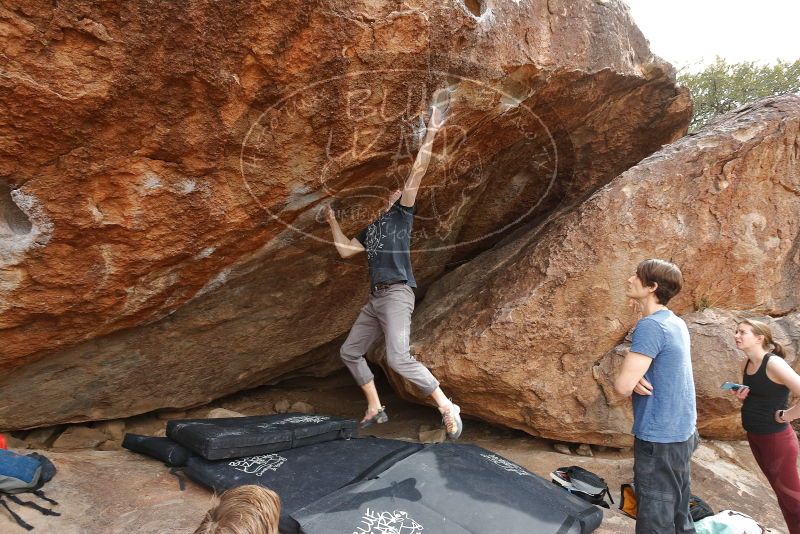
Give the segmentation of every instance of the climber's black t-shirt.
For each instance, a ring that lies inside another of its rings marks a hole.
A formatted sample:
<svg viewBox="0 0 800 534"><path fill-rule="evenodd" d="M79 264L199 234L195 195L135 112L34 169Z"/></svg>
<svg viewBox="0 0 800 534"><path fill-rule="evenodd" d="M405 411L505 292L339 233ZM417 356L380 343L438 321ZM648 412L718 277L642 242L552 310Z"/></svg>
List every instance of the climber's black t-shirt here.
<svg viewBox="0 0 800 534"><path fill-rule="evenodd" d="M366 252L372 286L381 283L404 281L412 288L416 288L416 282L413 275L410 257L410 245L415 206L410 207L402 206L398 199L390 209L358 234L356 238L364 247Z"/></svg>

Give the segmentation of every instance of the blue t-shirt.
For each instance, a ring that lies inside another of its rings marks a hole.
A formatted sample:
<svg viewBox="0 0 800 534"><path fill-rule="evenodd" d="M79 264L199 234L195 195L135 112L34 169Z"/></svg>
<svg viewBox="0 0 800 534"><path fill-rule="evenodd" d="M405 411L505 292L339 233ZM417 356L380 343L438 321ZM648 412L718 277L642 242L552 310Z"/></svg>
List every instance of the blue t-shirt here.
<svg viewBox="0 0 800 534"><path fill-rule="evenodd" d="M415 288L416 283L412 270L410 255L410 246L415 206L410 207L402 206L399 200L394 203L390 209L358 234L355 238L365 247L371 282L373 286L379 283L405 281L408 286Z"/></svg>
<svg viewBox="0 0 800 534"><path fill-rule="evenodd" d="M691 358L689 333L685 322L669 310L660 310L639 320L633 333L631 351L653 358L653 362L644 376L653 386L653 394L649 396L634 393L632 397L634 417L633 434L641 440L662 443L686 442L694 433L696 426L696 403Z"/></svg>

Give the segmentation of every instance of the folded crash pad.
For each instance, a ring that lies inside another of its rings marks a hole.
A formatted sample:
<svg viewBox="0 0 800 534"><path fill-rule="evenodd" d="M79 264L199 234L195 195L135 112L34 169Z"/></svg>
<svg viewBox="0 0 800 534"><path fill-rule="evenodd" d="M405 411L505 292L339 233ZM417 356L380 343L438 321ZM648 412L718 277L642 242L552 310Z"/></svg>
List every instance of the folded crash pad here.
<svg viewBox="0 0 800 534"><path fill-rule="evenodd" d="M347 439L357 434L357 421L332 416L291 413L265 416L179 420L169 421L167 425L167 436L205 458L209 460L244 457L271 453L306 445L343 438Z"/></svg>
<svg viewBox="0 0 800 534"><path fill-rule="evenodd" d="M370 437L331 441L286 450L280 452L235 459L211 461L195 456L190 457L184 472L190 478L219 492L230 488L248 484L262 485L275 491L281 497L281 533L297 533L297 525L289 517L290 513L317 500L350 483L370 477L381 472L395 463L422 448L421 444Z"/></svg>
<svg viewBox="0 0 800 534"><path fill-rule="evenodd" d="M438 444L424 449L398 462L376 477L349 485L291 514L303 534L357 533L362 534L377 534L386 532L460 534L534 533L539 534L589 534L602 522L602 511L521 467L489 451L472 445Z"/></svg>
<svg viewBox="0 0 800 534"><path fill-rule="evenodd" d="M123 448L155 458L162 461L167 465L171 467L179 467L185 465L191 453L188 449L168 438L164 437L147 436L135 434L126 433L122 443Z"/></svg>

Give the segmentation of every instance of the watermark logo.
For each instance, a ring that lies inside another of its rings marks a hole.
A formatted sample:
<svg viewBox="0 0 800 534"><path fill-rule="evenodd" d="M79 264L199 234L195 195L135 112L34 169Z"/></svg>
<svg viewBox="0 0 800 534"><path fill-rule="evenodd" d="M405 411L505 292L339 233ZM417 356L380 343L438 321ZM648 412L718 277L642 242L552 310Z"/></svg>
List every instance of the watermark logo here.
<svg viewBox="0 0 800 534"><path fill-rule="evenodd" d="M532 476L530 473L519 466L501 457L491 454L481 454L482 457L503 470L522 476Z"/></svg>
<svg viewBox="0 0 800 534"><path fill-rule="evenodd" d="M399 510L379 512L368 508L361 519L361 524L356 527L352 534L418 534L423 532L424 528L421 524L414 520L406 511Z"/></svg>
<svg viewBox="0 0 800 534"><path fill-rule="evenodd" d="M294 416L283 419L274 423L275 425L292 424L314 424L322 422L329 420L329 417L325 416L309 415L304 416Z"/></svg>
<svg viewBox="0 0 800 534"><path fill-rule="evenodd" d="M288 460L278 454L269 454L244 458L230 462L228 465L233 468L248 474L252 474L259 477L268 471L275 471Z"/></svg>
<svg viewBox="0 0 800 534"><path fill-rule="evenodd" d="M256 117L250 125L241 145L240 172L248 193L268 217L305 239L332 244L332 236L325 219L325 209L329 205L347 237L353 237L388 212L390 194L403 188L414 169L424 171L416 199L413 228L395 225L373 227L369 239L399 238L391 232L407 232L413 251L437 251L477 243L499 235L532 215L552 192L561 171L559 163L563 150L553 133L554 115L542 114L525 95L516 95L485 81L475 68L470 76L434 69L383 68L353 72L297 85ZM431 121L431 101L434 89L448 87L450 96L445 121L438 130L426 158L420 156ZM462 232L471 212L490 209L478 204L487 200L498 206L492 212L501 212L495 224L486 224L477 232ZM380 250L381 243L371 243L371 250Z"/></svg>

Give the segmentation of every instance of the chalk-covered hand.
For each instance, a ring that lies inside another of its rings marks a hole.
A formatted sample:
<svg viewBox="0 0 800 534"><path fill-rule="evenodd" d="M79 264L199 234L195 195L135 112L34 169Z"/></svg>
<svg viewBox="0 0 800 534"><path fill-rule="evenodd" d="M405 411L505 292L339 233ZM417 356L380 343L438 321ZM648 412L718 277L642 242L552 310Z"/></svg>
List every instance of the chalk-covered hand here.
<svg viewBox="0 0 800 534"><path fill-rule="evenodd" d="M433 94L431 105L431 113L428 127L434 129L440 129L444 124L448 114L450 103L450 90L447 88L440 88Z"/></svg>
<svg viewBox="0 0 800 534"><path fill-rule="evenodd" d="M328 223L328 224L333 225L336 221L335 215L332 209L329 205L327 205L323 208L324 212L325 218Z"/></svg>

